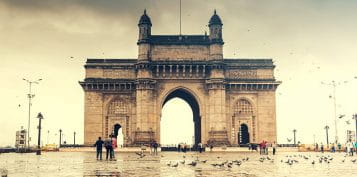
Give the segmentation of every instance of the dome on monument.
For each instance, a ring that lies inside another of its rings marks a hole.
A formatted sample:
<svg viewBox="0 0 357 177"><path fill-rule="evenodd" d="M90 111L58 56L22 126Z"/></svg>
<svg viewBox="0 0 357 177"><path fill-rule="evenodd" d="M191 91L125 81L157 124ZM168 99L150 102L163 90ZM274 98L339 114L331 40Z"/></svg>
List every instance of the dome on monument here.
<svg viewBox="0 0 357 177"><path fill-rule="evenodd" d="M214 25L223 25L221 20L219 16L216 14L216 10L214 10L214 14L209 21L209 26Z"/></svg>
<svg viewBox="0 0 357 177"><path fill-rule="evenodd" d="M151 26L152 24L150 18L146 13L146 10L144 10L144 13L141 17L139 21L139 25L142 24L147 24Z"/></svg>

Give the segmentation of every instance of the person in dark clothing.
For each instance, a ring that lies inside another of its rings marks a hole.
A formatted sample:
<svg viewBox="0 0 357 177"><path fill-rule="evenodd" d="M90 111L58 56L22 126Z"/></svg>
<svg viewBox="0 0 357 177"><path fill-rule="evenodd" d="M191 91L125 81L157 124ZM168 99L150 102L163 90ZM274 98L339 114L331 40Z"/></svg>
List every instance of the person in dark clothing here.
<svg viewBox="0 0 357 177"><path fill-rule="evenodd" d="M203 144L201 143L198 144L198 149L201 154L203 150Z"/></svg>
<svg viewBox="0 0 357 177"><path fill-rule="evenodd" d="M106 149L106 160L108 160L108 155L110 158L111 161L113 159L112 150L113 152L112 144L111 135L109 135L109 138L104 141L104 145Z"/></svg>
<svg viewBox="0 0 357 177"><path fill-rule="evenodd" d="M157 155L158 154L157 150L158 146L158 144L155 140L153 143L154 153L154 155Z"/></svg>
<svg viewBox="0 0 357 177"><path fill-rule="evenodd" d="M96 148L96 153L97 151L96 156L97 161L98 159L99 157L101 161L102 159L102 148L104 143L105 142L101 140L101 137L98 137L98 139L94 145Z"/></svg>

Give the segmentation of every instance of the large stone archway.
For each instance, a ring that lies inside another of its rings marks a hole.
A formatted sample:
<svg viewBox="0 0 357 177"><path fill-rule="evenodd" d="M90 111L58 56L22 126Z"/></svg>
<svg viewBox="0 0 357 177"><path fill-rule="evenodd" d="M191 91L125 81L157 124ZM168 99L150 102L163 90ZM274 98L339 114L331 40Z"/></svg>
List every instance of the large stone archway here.
<svg viewBox="0 0 357 177"><path fill-rule="evenodd" d="M187 102L188 104L191 108L193 114L194 130L194 139L195 137L194 145L196 145L201 142L201 124L200 107L198 102L194 95L187 89L183 88L177 88L169 93L169 94L165 96L161 105L160 114L162 111L162 109L165 104L170 100L174 98L180 98ZM161 129L159 126L159 130L158 134L160 137L160 133Z"/></svg>
<svg viewBox="0 0 357 177"><path fill-rule="evenodd" d="M84 143L88 145L93 144L98 136L107 137L113 124L120 124L123 130L125 146L138 146L142 144L147 144L153 140L160 141L160 122L162 106L170 99L174 97L179 97L187 101L194 111L195 131L195 137L203 143L218 145L239 145L237 135L241 124L246 124L249 131L249 142L257 142L264 140L271 142L276 141L275 92L280 82L276 81L274 75L275 66L271 59L228 59L223 57L222 21L216 13L212 16L209 22L209 35L151 35L152 24L148 15L144 12L139 21L138 57L134 59L88 59L85 65L86 75L84 81L80 82L85 94L84 125Z"/></svg>

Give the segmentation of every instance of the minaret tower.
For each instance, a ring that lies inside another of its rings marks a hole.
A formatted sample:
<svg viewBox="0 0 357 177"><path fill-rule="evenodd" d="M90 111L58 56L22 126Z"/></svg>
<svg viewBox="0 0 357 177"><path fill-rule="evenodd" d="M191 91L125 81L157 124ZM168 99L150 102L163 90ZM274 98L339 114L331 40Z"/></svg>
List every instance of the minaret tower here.
<svg viewBox="0 0 357 177"><path fill-rule="evenodd" d="M214 13L210 20L208 25L209 27L209 38L211 42L210 49L210 56L211 60L219 60L223 59L223 45L224 43L222 37L222 27L223 25L221 20L219 16L217 14L215 9L214 12Z"/></svg>
<svg viewBox="0 0 357 177"><path fill-rule="evenodd" d="M139 48L139 54L138 59L141 60L149 60L149 58L150 44L149 44L151 33L151 28L152 24L150 18L146 13L146 10L144 10L144 14L141 17L139 21L138 28L139 26L139 38L137 43Z"/></svg>
<svg viewBox="0 0 357 177"><path fill-rule="evenodd" d="M155 103L152 99L154 96L154 91L156 86L156 82L152 77L152 73L150 69L150 64L151 60L150 51L151 43L150 45L151 32L151 28L152 24L150 18L146 13L145 9L143 14L140 19L138 25L139 29L138 50L138 59L136 65L137 74L136 85L136 123L134 139L134 144L147 144L154 139L156 135L155 128L155 112L152 110L155 110Z"/></svg>
<svg viewBox="0 0 357 177"><path fill-rule="evenodd" d="M223 49L222 28L223 24L220 18L217 14L215 10L213 15L209 21L209 28L210 50L210 60L212 64L211 67L210 77L207 83L209 98L208 103L209 101L210 109L208 115L210 122L210 133L209 141L214 144L219 145L229 145L228 134L228 125L226 122L226 104L225 100L226 96L225 83L224 68L223 53Z"/></svg>

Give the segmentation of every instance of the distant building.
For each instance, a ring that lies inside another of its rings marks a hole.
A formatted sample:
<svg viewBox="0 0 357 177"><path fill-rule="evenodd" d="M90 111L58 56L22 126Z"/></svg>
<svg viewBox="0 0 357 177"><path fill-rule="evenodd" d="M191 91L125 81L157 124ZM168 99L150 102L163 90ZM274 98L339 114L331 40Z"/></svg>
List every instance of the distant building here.
<svg viewBox="0 0 357 177"><path fill-rule="evenodd" d="M17 131L16 132L16 139L15 146L17 149L26 148L26 144L27 138L26 140L27 135L27 131L21 127L21 130Z"/></svg>

